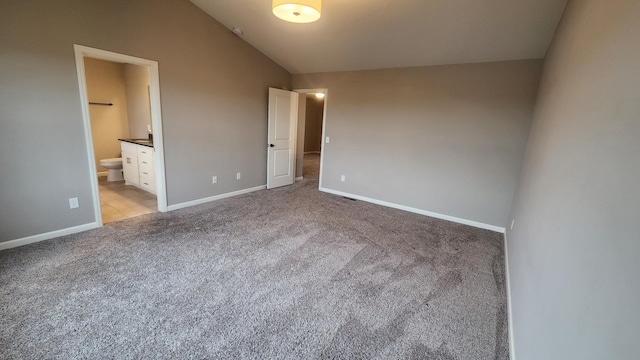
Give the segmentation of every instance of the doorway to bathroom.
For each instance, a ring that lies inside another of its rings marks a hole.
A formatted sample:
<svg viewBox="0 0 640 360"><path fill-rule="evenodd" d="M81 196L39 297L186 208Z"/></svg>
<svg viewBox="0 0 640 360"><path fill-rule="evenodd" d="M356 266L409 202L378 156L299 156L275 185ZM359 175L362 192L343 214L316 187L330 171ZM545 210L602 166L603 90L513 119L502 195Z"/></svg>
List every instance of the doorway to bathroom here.
<svg viewBox="0 0 640 360"><path fill-rule="evenodd" d="M160 112L159 79L157 62L78 45L74 45L90 172L92 184L95 216L100 225L156 211L167 211L162 129Z"/></svg>

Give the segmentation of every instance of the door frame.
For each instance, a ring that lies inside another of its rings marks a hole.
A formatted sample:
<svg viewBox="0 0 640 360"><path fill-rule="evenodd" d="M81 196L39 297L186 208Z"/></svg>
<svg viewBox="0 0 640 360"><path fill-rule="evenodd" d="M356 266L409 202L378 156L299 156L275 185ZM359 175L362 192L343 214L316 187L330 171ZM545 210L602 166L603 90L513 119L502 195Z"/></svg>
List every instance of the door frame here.
<svg viewBox="0 0 640 360"><path fill-rule="evenodd" d="M153 134L154 152L155 156L154 161L158 211L167 212L167 199L163 139L158 62L154 61L90 47L74 44L75 57L84 129L86 146L86 152L88 156L89 173L91 181L95 217L99 227L103 226L100 201L97 171L93 144L87 87L84 61L85 57L121 63L131 64L146 67L149 71L149 84L151 115Z"/></svg>
<svg viewBox="0 0 640 360"><path fill-rule="evenodd" d="M316 93L321 92L325 94L323 108L322 128L322 132L321 136L322 138L321 145L319 179L319 183L318 190L322 189L322 178L324 159L325 156L326 132L327 102L328 104L329 90L326 88L315 88L311 89L293 89L292 91L299 93L304 94ZM299 166L297 163L296 166ZM306 123L306 116L305 121Z"/></svg>

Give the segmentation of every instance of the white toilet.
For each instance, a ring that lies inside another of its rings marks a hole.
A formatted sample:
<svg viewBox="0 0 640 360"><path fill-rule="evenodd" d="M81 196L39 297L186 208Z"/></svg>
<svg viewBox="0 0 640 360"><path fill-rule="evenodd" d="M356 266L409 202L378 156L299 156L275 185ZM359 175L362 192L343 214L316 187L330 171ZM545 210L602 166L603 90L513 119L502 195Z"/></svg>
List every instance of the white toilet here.
<svg viewBox="0 0 640 360"><path fill-rule="evenodd" d="M123 173L122 158L110 158L106 159L99 160L100 165L108 169L107 181L120 181L124 180Z"/></svg>

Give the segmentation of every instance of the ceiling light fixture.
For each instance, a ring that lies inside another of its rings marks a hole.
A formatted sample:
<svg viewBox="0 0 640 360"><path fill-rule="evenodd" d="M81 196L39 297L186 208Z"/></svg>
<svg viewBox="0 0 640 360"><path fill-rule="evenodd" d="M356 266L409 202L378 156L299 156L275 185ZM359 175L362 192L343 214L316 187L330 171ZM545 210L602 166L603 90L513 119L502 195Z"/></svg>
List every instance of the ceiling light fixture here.
<svg viewBox="0 0 640 360"><path fill-rule="evenodd" d="M315 96L319 99L323 99L325 96L325 94L323 93L318 92L320 93L315 93Z"/></svg>
<svg viewBox="0 0 640 360"><path fill-rule="evenodd" d="M286 21L296 23L308 23L316 21L321 17L321 6L322 0L272 0L272 10L274 15L279 18Z"/></svg>

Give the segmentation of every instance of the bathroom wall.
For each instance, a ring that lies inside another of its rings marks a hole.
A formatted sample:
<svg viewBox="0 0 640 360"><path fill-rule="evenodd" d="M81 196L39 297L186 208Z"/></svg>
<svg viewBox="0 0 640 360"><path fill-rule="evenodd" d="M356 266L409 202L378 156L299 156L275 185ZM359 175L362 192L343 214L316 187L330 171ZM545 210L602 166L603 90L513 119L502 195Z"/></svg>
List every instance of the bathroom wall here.
<svg viewBox="0 0 640 360"><path fill-rule="evenodd" d="M148 126L151 126L150 100L149 97L149 72L147 67L130 64L124 64L125 83L127 102L127 110L129 125L129 138L148 138Z"/></svg>
<svg viewBox="0 0 640 360"><path fill-rule="evenodd" d="M125 68L123 64L89 58L85 58L85 68L89 101L93 102L112 103L112 106L94 105L89 105L91 120L92 136L93 140L95 159L98 172L104 172L108 170L99 164L100 159L120 157L120 144L118 138L129 137L129 131L127 107L127 97L125 93Z"/></svg>
<svg viewBox="0 0 640 360"><path fill-rule="evenodd" d="M313 94L308 94L306 98L306 111L305 134L304 152L320 152L321 150L322 124L324 107L324 99L319 99Z"/></svg>

